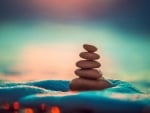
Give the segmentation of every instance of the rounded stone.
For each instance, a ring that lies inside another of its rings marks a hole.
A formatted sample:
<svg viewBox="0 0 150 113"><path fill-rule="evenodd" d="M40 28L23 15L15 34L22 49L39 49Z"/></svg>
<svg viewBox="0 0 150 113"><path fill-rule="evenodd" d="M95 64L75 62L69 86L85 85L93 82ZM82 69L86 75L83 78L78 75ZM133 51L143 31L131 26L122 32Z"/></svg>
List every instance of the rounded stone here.
<svg viewBox="0 0 150 113"><path fill-rule="evenodd" d="M95 69L77 69L76 71L75 69L75 74L79 76L79 77L91 79L98 79L103 76L102 75L101 71L99 71Z"/></svg>
<svg viewBox="0 0 150 113"><path fill-rule="evenodd" d="M81 52L79 56L82 58L89 60L95 60L100 58L100 56L99 55L95 53L85 52Z"/></svg>
<svg viewBox="0 0 150 113"><path fill-rule="evenodd" d="M83 48L89 52L93 52L97 51L97 48L95 46L87 44L85 44L84 43Z"/></svg>
<svg viewBox="0 0 150 113"><path fill-rule="evenodd" d="M76 66L84 69L94 68L98 68L102 65L98 62L96 61L85 60L81 60L82 61L78 61L76 64Z"/></svg>
<svg viewBox="0 0 150 113"><path fill-rule="evenodd" d="M104 80L99 80L101 79L96 80L92 80L81 78L75 78L77 79L73 79L70 84L70 89L73 90L81 91L88 90L100 90L111 87L111 85L108 81Z"/></svg>

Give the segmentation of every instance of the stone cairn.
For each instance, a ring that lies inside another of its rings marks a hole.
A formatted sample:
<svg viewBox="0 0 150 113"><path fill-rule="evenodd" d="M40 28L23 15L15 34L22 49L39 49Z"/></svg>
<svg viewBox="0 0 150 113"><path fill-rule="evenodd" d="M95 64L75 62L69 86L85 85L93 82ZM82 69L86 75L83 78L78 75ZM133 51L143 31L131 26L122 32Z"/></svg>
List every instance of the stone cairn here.
<svg viewBox="0 0 150 113"><path fill-rule="evenodd" d="M102 65L100 63L96 61L96 60L100 58L100 56L96 53L94 53L98 50L97 49L95 46L87 44L84 44L83 47L87 52L81 52L79 56L84 59L86 60L81 60L76 63L76 66L80 68L79 69L75 70L75 74L79 77L74 79L70 82L70 89L73 90L81 91L88 90L99 90L104 89L110 87L111 87L111 85L108 81L103 78L101 71L99 71L96 69L94 68L98 68Z"/></svg>

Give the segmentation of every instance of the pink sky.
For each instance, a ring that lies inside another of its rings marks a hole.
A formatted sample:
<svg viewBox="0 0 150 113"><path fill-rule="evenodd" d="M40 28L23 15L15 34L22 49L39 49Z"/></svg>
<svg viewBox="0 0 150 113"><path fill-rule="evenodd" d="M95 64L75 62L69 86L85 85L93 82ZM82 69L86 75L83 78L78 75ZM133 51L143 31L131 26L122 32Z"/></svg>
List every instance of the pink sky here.
<svg viewBox="0 0 150 113"><path fill-rule="evenodd" d="M115 3L119 0L32 0L28 1L28 5L29 3L32 7L34 9L44 16L51 16L53 18L63 19L70 18L75 18L73 19L81 18L79 19L88 17L91 15L92 15L97 12L101 13L105 13L111 6L115 5Z"/></svg>

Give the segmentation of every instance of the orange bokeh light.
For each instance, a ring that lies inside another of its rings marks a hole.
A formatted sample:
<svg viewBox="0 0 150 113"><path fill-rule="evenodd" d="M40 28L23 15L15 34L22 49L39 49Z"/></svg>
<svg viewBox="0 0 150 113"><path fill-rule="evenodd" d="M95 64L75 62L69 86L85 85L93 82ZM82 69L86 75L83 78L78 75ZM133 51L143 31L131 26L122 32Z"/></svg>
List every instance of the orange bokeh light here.
<svg viewBox="0 0 150 113"><path fill-rule="evenodd" d="M20 106L19 102L14 102L13 105L14 110L19 110Z"/></svg>
<svg viewBox="0 0 150 113"><path fill-rule="evenodd" d="M24 108L24 113L34 113L33 109L31 108L26 108L25 110Z"/></svg>
<svg viewBox="0 0 150 113"><path fill-rule="evenodd" d="M61 113L60 108L58 106L54 106L50 108L50 113Z"/></svg>
<svg viewBox="0 0 150 113"><path fill-rule="evenodd" d="M42 108L40 109L44 111L45 109L46 111L46 106L43 102L40 107Z"/></svg>
<svg viewBox="0 0 150 113"><path fill-rule="evenodd" d="M6 110L9 110L10 109L10 105L7 103L5 104L3 104L3 108Z"/></svg>

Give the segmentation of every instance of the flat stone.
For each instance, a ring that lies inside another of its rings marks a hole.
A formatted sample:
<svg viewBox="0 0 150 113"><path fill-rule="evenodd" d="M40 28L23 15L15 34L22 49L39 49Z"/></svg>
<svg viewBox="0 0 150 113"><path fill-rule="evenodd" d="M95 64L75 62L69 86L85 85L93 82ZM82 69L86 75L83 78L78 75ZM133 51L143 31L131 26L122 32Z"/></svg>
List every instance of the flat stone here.
<svg viewBox="0 0 150 113"><path fill-rule="evenodd" d="M92 80L81 78L75 78L77 79L73 79L70 84L70 89L73 90L81 91L88 90L100 90L111 87L111 85L108 81L104 80L99 80L101 79L97 80Z"/></svg>
<svg viewBox="0 0 150 113"><path fill-rule="evenodd" d="M76 64L76 66L84 69L94 68L98 68L102 65L98 62L96 61L85 60L81 60L82 61L78 61Z"/></svg>
<svg viewBox="0 0 150 113"><path fill-rule="evenodd" d="M81 52L79 56L82 58L89 60L93 60L98 59L101 57L99 55L95 53L85 52Z"/></svg>
<svg viewBox="0 0 150 113"><path fill-rule="evenodd" d="M79 76L79 77L91 79L98 79L103 76L102 75L101 71L99 71L95 69L77 69L75 72L75 74Z"/></svg>
<svg viewBox="0 0 150 113"><path fill-rule="evenodd" d="M85 44L84 43L83 48L89 52L93 52L97 51L97 48L95 46L87 44Z"/></svg>

